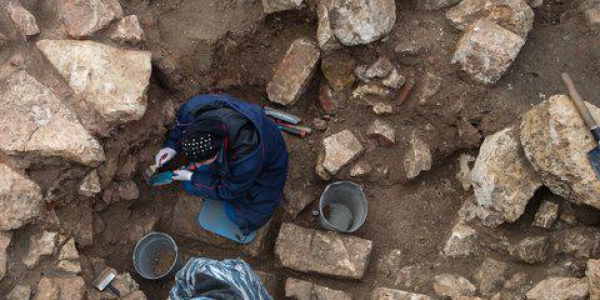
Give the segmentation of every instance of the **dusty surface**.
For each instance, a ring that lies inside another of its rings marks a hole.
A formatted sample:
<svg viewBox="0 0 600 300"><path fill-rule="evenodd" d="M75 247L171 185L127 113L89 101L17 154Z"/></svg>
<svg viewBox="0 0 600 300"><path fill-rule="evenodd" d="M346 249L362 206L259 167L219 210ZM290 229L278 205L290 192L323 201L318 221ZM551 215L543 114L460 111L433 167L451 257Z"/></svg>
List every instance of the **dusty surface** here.
<svg viewBox="0 0 600 300"><path fill-rule="evenodd" d="M456 274L470 278L486 256L510 261L502 251L486 250L471 259L444 259L440 254L462 204L473 192L465 192L455 176L458 171L458 154L468 152L474 155L481 141L471 141L459 136L459 127L470 124L484 137L515 123L533 105L552 95L563 92L559 74L567 70L576 81L581 94L590 103L600 105L597 89L600 83L599 58L600 37L590 33L582 14L573 9L579 1L549 1L536 10L535 22L525 45L508 73L493 86L482 86L471 82L451 63L453 51L461 33L449 24L442 11L416 11L410 1L397 1L397 21L388 38L370 45L344 48L360 64L373 62L382 55L392 58L400 73L417 84L407 100L394 102L394 113L383 118L396 129L396 144L393 148L379 147L360 132L357 137L367 149L363 157L373 168L373 173L361 181L369 201L369 217L356 236L373 241L371 262L362 281L343 280L291 271L282 267L271 251L257 259L243 257L256 268L283 277L291 276L352 294L357 299L367 299L375 287L387 287L434 295L432 284L435 274ZM125 15L137 14L145 32L147 41L138 48L176 60L183 84L174 91L173 86L165 87L156 68L148 95L148 106L144 117L108 133L100 128L85 127L95 133L105 146L107 162L99 171L103 188L111 187L110 164L115 168L116 180L129 176L122 170L129 159L138 162L132 177L140 188L139 200L117 202L107 207L100 196L93 199L76 196L78 185L91 169L54 159L38 164L23 162L29 177L40 185L44 194L51 194L44 210L49 213L55 208L62 227L88 238L89 243L79 246L82 255L103 257L116 270L130 272L150 299L165 299L173 281L148 282L136 276L130 259L135 243L149 227L172 234L164 224L181 192L180 184L152 189L146 185L140 172L153 161L153 156L163 143L172 110L194 93L227 92L253 103L267 104L265 88L273 69L295 38L315 36L317 21L311 4L302 11L293 11L264 16L260 1L177 0L167 1L121 0ZM24 42L10 28L6 13L0 9L0 31L11 39L0 51L0 79L11 71L10 58L19 53L25 58L22 67L71 104L79 102L35 46L35 40L60 37L60 26L54 16L53 1L22 0L22 4L35 15L43 33ZM376 116L363 101L350 100L334 115L328 117L328 129L301 140L291 137L288 144L291 155L290 183L295 189L302 188L317 198L326 184L313 171L322 138L348 128L366 128ZM29 226L15 232L10 249L9 272L0 285L0 295L7 295L16 284L37 282L41 275L30 275L19 262L34 228ZM433 168L406 182L401 161L412 130L417 130L432 150ZM547 234L545 230L530 226L541 200L551 193L543 188L528 205L523 216L513 224L496 229L513 242L531 234ZM325 117L317 100L319 83L325 81L318 69L307 90L288 111L301 116L309 124L314 117ZM224 251L175 236L185 259L197 255L219 259L239 257L239 251ZM536 283L546 277L546 270L561 264L560 258L551 253L544 265L531 265L510 262L509 273L524 272ZM378 272L376 262L392 249L401 251L396 264L410 275L398 279ZM440 90L423 105L419 104L420 83L428 72L442 78ZM585 225L597 225L600 221L597 211L573 205L573 214ZM418 42L425 49L417 57L396 55L394 49L397 43ZM318 221L310 212L318 207L314 203L301 213L295 223L306 228L318 228ZM275 236L282 222L293 220L279 213L270 235ZM94 39L112 45L108 30ZM336 179L349 179L349 167L337 174ZM51 217L46 216L37 225L52 227ZM283 286L274 298L283 299ZM122 48L133 49L125 43Z"/></svg>

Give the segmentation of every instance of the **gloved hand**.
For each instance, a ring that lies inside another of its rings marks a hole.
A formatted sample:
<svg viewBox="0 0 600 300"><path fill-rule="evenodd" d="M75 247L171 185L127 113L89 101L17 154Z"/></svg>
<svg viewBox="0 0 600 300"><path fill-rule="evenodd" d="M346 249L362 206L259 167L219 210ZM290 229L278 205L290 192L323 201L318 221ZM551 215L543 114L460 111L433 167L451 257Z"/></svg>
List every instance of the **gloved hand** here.
<svg viewBox="0 0 600 300"><path fill-rule="evenodd" d="M159 167L163 165L172 159L177 153L175 150L169 147L165 147L158 152L155 157L155 162L157 167Z"/></svg>
<svg viewBox="0 0 600 300"><path fill-rule="evenodd" d="M172 172L174 173L173 178L174 180L185 181L191 181L193 173L192 171L186 170L177 170Z"/></svg>

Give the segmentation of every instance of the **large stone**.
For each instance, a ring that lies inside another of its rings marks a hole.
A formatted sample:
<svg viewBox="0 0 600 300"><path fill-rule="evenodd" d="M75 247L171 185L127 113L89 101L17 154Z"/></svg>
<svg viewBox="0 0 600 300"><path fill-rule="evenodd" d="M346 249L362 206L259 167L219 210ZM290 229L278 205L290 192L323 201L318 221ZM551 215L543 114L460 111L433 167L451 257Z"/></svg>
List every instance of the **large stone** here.
<svg viewBox="0 0 600 300"><path fill-rule="evenodd" d="M16 285L6 297L6 300L29 300L31 296L31 287L28 285Z"/></svg>
<svg viewBox="0 0 600 300"><path fill-rule="evenodd" d="M0 84L0 99L4 102L0 106L0 115L3 119L0 123L0 149L12 154L27 153L33 153L44 157L49 156L58 156L87 165L96 165L105 160L104 152L101 146L85 129L78 120L77 116L49 89L24 71L18 71Z"/></svg>
<svg viewBox="0 0 600 300"><path fill-rule="evenodd" d="M471 173L473 182L474 191L478 205L483 206L499 213L507 222L515 222L524 212L527 204L538 188L543 185L540 178L528 161L520 145L518 128L510 127L485 138Z"/></svg>
<svg viewBox="0 0 600 300"><path fill-rule="evenodd" d="M48 256L54 254L56 250L56 244L58 236L57 232L51 232L45 231L40 235L31 235L30 240L29 249L27 255L23 258L23 263L30 269L34 268L38 264L42 257Z"/></svg>
<svg viewBox="0 0 600 300"><path fill-rule="evenodd" d="M39 216L43 202L40 187L36 184L21 174L16 172L4 164L0 164L0 181L3 183L0 188L0 230L3 231L17 229L29 223L35 218Z"/></svg>
<svg viewBox="0 0 600 300"><path fill-rule="evenodd" d="M147 90L152 69L150 52L144 51L133 51L116 48L92 41L52 40L42 40L37 43L38 47L61 74L76 94L83 96L86 102L90 105L110 124L123 124L130 121L139 119L145 114L147 103Z"/></svg>
<svg viewBox="0 0 600 300"><path fill-rule="evenodd" d="M83 300L85 295L86 289L85 281L81 277L73 276L43 276L38 283L37 290L34 300L60 300L64 299L75 300Z"/></svg>
<svg viewBox="0 0 600 300"><path fill-rule="evenodd" d="M469 256L477 252L477 247L478 235L475 230L467 225L459 223L452 228L450 236L445 245L443 251L443 256L451 258L464 257Z"/></svg>
<svg viewBox="0 0 600 300"><path fill-rule="evenodd" d="M457 4L461 1L459 0L415 0L414 2L417 8L423 10L438 10L450 7Z"/></svg>
<svg viewBox="0 0 600 300"><path fill-rule="evenodd" d="M305 91L314 73L320 57L320 50L312 41L305 38L300 38L293 42L283 58L273 71L273 76L271 80L267 85L266 91L270 100L281 105L293 105Z"/></svg>
<svg viewBox="0 0 600 300"><path fill-rule="evenodd" d="M528 300L582 300L587 299L589 292L589 288L586 279L582 279L565 277L552 277L544 280L537 284L533 289L529 290L526 294Z"/></svg>
<svg viewBox="0 0 600 300"><path fill-rule="evenodd" d="M518 260L530 264L540 263L545 261L547 256L547 252L549 247L549 242L547 237L543 236L536 237L529 237L522 239L519 243L514 249L512 255Z"/></svg>
<svg viewBox="0 0 600 300"><path fill-rule="evenodd" d="M373 137L377 139L381 145L386 146L393 146L396 142L395 131L391 125L384 121L379 119L375 119L373 123L368 127L367 131L367 135Z"/></svg>
<svg viewBox="0 0 600 300"><path fill-rule="evenodd" d="M495 260L490 258L486 258L474 276L475 281L479 284L479 290L482 295L491 295L499 289L502 285L505 280L505 275L508 268L508 264L504 262Z"/></svg>
<svg viewBox="0 0 600 300"><path fill-rule="evenodd" d="M559 209L559 205L550 201L544 201L541 205L536 214L532 225L537 226L543 228L550 229L558 216Z"/></svg>
<svg viewBox="0 0 600 300"><path fill-rule="evenodd" d="M292 278L287 278L285 285L285 296L292 299L299 300L349 300L353 299L349 295L342 291L334 290L323 286L317 285L311 282L299 280Z"/></svg>
<svg viewBox="0 0 600 300"><path fill-rule="evenodd" d="M431 300L431 298L425 295L412 293L404 291L385 288L376 288L371 295L371 300Z"/></svg>
<svg viewBox="0 0 600 300"><path fill-rule="evenodd" d="M298 226L290 223L284 223L281 228L276 243L275 252L284 267L303 272L312 272L320 274L357 279L361 279L364 275L368 266L371 252L373 246L371 241L351 236L341 235L335 233L318 231L304 228Z"/></svg>
<svg viewBox="0 0 600 300"><path fill-rule="evenodd" d="M118 18L122 17L123 13L122 9L118 0L62 0L62 13L64 16L64 21L67 32L71 37L78 39L86 38L100 30L105 28Z"/></svg>
<svg viewBox="0 0 600 300"><path fill-rule="evenodd" d="M121 19L117 24L117 26L110 36L111 39L122 42L127 42L133 44L138 44L145 39L144 31L141 26L137 16L135 15L131 15Z"/></svg>
<svg viewBox="0 0 600 300"><path fill-rule="evenodd" d="M12 232L8 231L0 231L0 282L3 280L6 275L8 268L8 255L7 251L12 239Z"/></svg>
<svg viewBox="0 0 600 300"><path fill-rule="evenodd" d="M600 209L600 182L590 164L587 153L597 146L590 132L585 125L576 108L568 96L556 95L532 108L523 118L521 125L521 142L527 157L541 177L543 182L554 194L559 195L577 204L586 204ZM600 120L600 111L597 107L587 104L595 120Z"/></svg>
<svg viewBox="0 0 600 300"><path fill-rule="evenodd" d="M587 259L600 256L600 230L595 227L578 227L563 230L556 232L553 236L554 250L556 254L567 254L579 259Z"/></svg>
<svg viewBox="0 0 600 300"><path fill-rule="evenodd" d="M448 274L443 274L435 276L433 286L435 291L438 296L444 298L457 299L461 296L472 296L476 294L477 288L467 279L461 276Z"/></svg>
<svg viewBox="0 0 600 300"><path fill-rule="evenodd" d="M460 30L464 30L476 22L481 19L487 20L495 23L525 39L532 28L535 14L531 7L523 0L463 0L460 4L447 11L446 16L453 26Z"/></svg>
<svg viewBox="0 0 600 300"><path fill-rule="evenodd" d="M334 0L318 0L317 3L317 15L318 19L317 36L317 41L320 48L324 51L329 51L341 48L341 46L335 35L331 26L330 15L330 11L332 7Z"/></svg>
<svg viewBox="0 0 600 300"><path fill-rule="evenodd" d="M492 22L483 19L473 24L464 34L458 43L452 62L460 64L462 70L469 74L472 79L483 84L491 84L496 83L512 64L516 58L525 42L525 40L512 32Z"/></svg>
<svg viewBox="0 0 600 300"><path fill-rule="evenodd" d="M331 175L336 175L342 168L356 159L364 152L364 148L351 131L347 130L344 130L340 132L327 137L323 140L324 154L324 159L322 163L325 170Z"/></svg>
<svg viewBox="0 0 600 300"><path fill-rule="evenodd" d="M427 171L431 169L432 165L432 159L431 152L427 144L414 132L413 132L411 136L409 148L405 154L404 159L404 167L407 179L411 180L415 178L423 171Z"/></svg>
<svg viewBox="0 0 600 300"><path fill-rule="evenodd" d="M338 51L324 57L321 63L321 69L331 88L337 92L342 92L351 88L356 80L356 77L353 70L356 68L356 61L351 56L344 52Z"/></svg>
<svg viewBox="0 0 600 300"><path fill-rule="evenodd" d="M364 0L332 0L333 2L329 17L335 35L342 44L349 46L371 43L387 35L392 29L396 20L396 6L394 0L374 0L370 1Z"/></svg>
<svg viewBox="0 0 600 300"><path fill-rule="evenodd" d="M587 261L586 278L587 276L590 293L590 300L600 300L600 260L591 260L593 259Z"/></svg>
<svg viewBox="0 0 600 300"><path fill-rule="evenodd" d="M71 237L62 247L59 253L59 255L58 259L61 260L79 260L80 256L75 244L75 240Z"/></svg>
<svg viewBox="0 0 600 300"><path fill-rule="evenodd" d="M19 5L15 5L9 4L6 9L15 27L20 34L26 39L27 37L35 35L40 33L40 31L35 18L32 14L23 7Z"/></svg>
<svg viewBox="0 0 600 300"><path fill-rule="evenodd" d="M302 8L301 7L303 3L303 0L262 0L263 11L267 14L283 11Z"/></svg>

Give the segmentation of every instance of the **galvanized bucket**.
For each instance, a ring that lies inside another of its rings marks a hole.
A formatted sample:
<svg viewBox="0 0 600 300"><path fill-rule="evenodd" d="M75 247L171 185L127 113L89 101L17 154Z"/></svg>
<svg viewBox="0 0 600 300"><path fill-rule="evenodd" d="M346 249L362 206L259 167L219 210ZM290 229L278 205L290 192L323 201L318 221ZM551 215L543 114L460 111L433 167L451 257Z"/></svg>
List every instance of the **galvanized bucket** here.
<svg viewBox="0 0 600 300"><path fill-rule="evenodd" d="M133 255L133 261L136 272L146 279L153 280L161 279L169 275L175 275L183 266L179 254L178 247L173 239L169 235L158 232L151 232L145 236L136 244ZM176 255L172 264L164 274L155 274L155 271L153 267L154 262L158 255L164 251L170 251Z"/></svg>
<svg viewBox="0 0 600 300"><path fill-rule="evenodd" d="M319 216L321 225L324 229L344 233L352 233L359 229L364 223L366 219L368 211L367 199L361 186L351 181L338 181L328 185L320 198L319 209Z"/></svg>

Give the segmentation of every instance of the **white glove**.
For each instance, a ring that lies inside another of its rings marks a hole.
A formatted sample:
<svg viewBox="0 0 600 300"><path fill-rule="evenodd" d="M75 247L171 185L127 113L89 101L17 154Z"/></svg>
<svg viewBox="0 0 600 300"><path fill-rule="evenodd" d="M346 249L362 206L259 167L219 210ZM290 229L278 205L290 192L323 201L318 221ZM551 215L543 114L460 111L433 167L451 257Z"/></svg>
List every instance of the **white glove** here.
<svg viewBox="0 0 600 300"><path fill-rule="evenodd" d="M177 153L175 150L169 147L165 147L158 152L155 157L155 162L157 167L159 167L163 165L172 159Z"/></svg>
<svg viewBox="0 0 600 300"><path fill-rule="evenodd" d="M174 180L185 181L191 181L193 173L192 171L186 170L177 170L172 172L174 173L173 178Z"/></svg>

